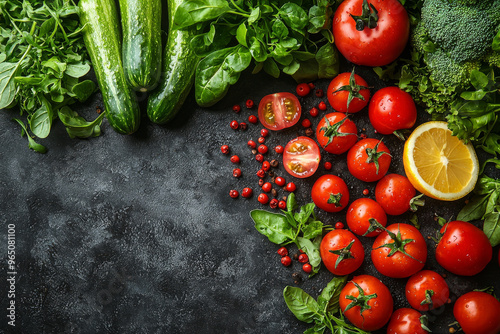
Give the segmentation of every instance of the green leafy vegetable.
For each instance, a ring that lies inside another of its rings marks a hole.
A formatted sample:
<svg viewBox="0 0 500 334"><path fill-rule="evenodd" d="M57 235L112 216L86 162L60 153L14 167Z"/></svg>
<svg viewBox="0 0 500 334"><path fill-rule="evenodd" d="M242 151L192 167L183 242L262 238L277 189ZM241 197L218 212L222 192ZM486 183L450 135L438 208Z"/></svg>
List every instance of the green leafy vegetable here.
<svg viewBox="0 0 500 334"><path fill-rule="evenodd" d="M100 126L105 115L105 113L101 113L94 121L88 122L76 112L65 106L58 110L58 115L60 120L66 127L67 132L70 138L86 138L99 136L101 132Z"/></svg>

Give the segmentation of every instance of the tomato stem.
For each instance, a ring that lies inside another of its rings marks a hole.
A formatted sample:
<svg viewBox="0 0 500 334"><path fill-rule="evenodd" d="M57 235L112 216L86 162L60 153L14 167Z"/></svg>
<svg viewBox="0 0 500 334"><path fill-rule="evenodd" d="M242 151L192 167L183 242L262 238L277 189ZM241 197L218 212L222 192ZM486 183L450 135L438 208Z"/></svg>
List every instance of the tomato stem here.
<svg viewBox="0 0 500 334"><path fill-rule="evenodd" d="M345 260L346 259L355 258L350 250L354 244L355 240L353 239L347 246L341 249L335 250L330 250L328 251L338 256L335 264L335 268L336 270L341 261Z"/></svg>
<svg viewBox="0 0 500 334"><path fill-rule="evenodd" d="M354 19L356 26L356 30L363 31L367 27L373 29L377 27L378 19L378 12L376 8L370 3L369 5L367 0L364 0L362 6L362 14L359 16L355 16L351 14L349 15Z"/></svg>
<svg viewBox="0 0 500 334"><path fill-rule="evenodd" d="M369 87L358 85L356 83L354 69L353 67L349 80L349 85L345 85L340 87L335 91L332 93L334 94L341 91L346 91L350 94L348 94L347 105L347 111L349 111L349 106L351 102L354 98L358 98L364 101L366 101L365 100L364 96L359 92L364 89L369 89Z"/></svg>

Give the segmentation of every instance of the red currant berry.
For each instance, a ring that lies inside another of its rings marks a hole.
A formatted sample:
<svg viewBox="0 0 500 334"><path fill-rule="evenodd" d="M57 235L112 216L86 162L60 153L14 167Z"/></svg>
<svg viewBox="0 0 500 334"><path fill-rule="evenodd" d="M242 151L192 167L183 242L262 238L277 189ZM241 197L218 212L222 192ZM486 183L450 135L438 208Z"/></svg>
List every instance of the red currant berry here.
<svg viewBox="0 0 500 334"><path fill-rule="evenodd" d="M238 105L234 105L232 108L233 111L237 113L239 113L241 111L241 107Z"/></svg>
<svg viewBox="0 0 500 334"><path fill-rule="evenodd" d="M240 162L240 158L236 155L232 155L234 156L231 156L230 161L235 164L238 164Z"/></svg>
<svg viewBox="0 0 500 334"><path fill-rule="evenodd" d="M278 206L278 200L274 198L272 200L271 198L270 204L270 208L272 209L276 209Z"/></svg>
<svg viewBox="0 0 500 334"><path fill-rule="evenodd" d="M265 205L266 204L269 202L269 199L267 194L261 193L260 195L259 193L258 200L260 203Z"/></svg>
<svg viewBox="0 0 500 334"><path fill-rule="evenodd" d="M254 107L254 101L250 99L248 99L245 104L248 109L250 109Z"/></svg>
<svg viewBox="0 0 500 334"><path fill-rule="evenodd" d="M339 221L339 223L338 221L335 225L335 229L342 229L344 228L344 224L343 223Z"/></svg>
<svg viewBox="0 0 500 334"><path fill-rule="evenodd" d="M239 124L236 120L232 120L234 121L231 121L230 126L232 129L237 130L239 128Z"/></svg>
<svg viewBox="0 0 500 334"><path fill-rule="evenodd" d="M258 184L261 188L265 182L264 182L263 178L259 178ZM265 178L265 174L264 172L264 176Z"/></svg>
<svg viewBox="0 0 500 334"><path fill-rule="evenodd" d="M261 130L260 132L262 137L267 137L268 133L269 135L269 130L267 129L261 129Z"/></svg>
<svg viewBox="0 0 500 334"><path fill-rule="evenodd" d="M254 191L250 188L248 187L244 187L246 188L243 188L241 196L245 198L250 198L252 196L253 192Z"/></svg>
<svg viewBox="0 0 500 334"><path fill-rule="evenodd" d="M257 146L258 145L254 142L256 141L250 140L247 142L247 144L251 149L255 149Z"/></svg>
<svg viewBox="0 0 500 334"><path fill-rule="evenodd" d="M327 106L325 102L323 101L321 101L318 106L319 110L325 111L327 108Z"/></svg>
<svg viewBox="0 0 500 334"><path fill-rule="evenodd" d="M315 91L315 95L320 98L324 96L324 91L322 89L318 89Z"/></svg>
<svg viewBox="0 0 500 334"><path fill-rule="evenodd" d="M244 131L245 130L246 130L248 126L247 123L243 122L239 123L239 125L240 129Z"/></svg>
<svg viewBox="0 0 500 334"><path fill-rule="evenodd" d="M290 192L294 192L296 190L296 186L293 182L289 182L286 186L286 190Z"/></svg>
<svg viewBox="0 0 500 334"><path fill-rule="evenodd" d="M284 178L280 176L277 176L274 181L276 185L281 187L285 185L286 182Z"/></svg>
<svg viewBox="0 0 500 334"><path fill-rule="evenodd" d="M259 145L259 147L257 149L259 153L264 154L268 152L268 147L265 145Z"/></svg>
<svg viewBox="0 0 500 334"><path fill-rule="evenodd" d="M261 170L257 171L256 175L261 179L265 177L265 175L266 175L264 170L260 169Z"/></svg>
<svg viewBox="0 0 500 334"><path fill-rule="evenodd" d="M233 177L237 178L241 177L242 174L241 169L237 168L233 169Z"/></svg>
<svg viewBox="0 0 500 334"><path fill-rule="evenodd" d="M264 136L263 138L262 136L258 138L258 142L259 144L263 144L265 141L266 140Z"/></svg>
<svg viewBox="0 0 500 334"><path fill-rule="evenodd" d="M222 153L224 154L228 154L229 152L229 146L227 145L222 145L221 148L220 147Z"/></svg>
<svg viewBox="0 0 500 334"><path fill-rule="evenodd" d="M236 190L230 190L229 194L231 198L238 198L239 194L240 193Z"/></svg>
<svg viewBox="0 0 500 334"><path fill-rule="evenodd" d="M297 95L302 97L307 96L310 92L311 89L307 83L302 83L297 85L296 90Z"/></svg>
<svg viewBox="0 0 500 334"><path fill-rule="evenodd" d="M324 165L325 170L331 170L332 168L332 163L330 162L325 162Z"/></svg>
<svg viewBox="0 0 500 334"><path fill-rule="evenodd" d="M301 124L304 128L308 128L311 127L312 124L310 120L308 119L304 119Z"/></svg>
<svg viewBox="0 0 500 334"><path fill-rule="evenodd" d="M271 168L271 165L269 161L264 161L262 164L262 170L267 171Z"/></svg>
<svg viewBox="0 0 500 334"><path fill-rule="evenodd" d="M307 255L308 254L303 253L299 255L298 260L301 263L305 263L309 261L309 259Z"/></svg>
<svg viewBox="0 0 500 334"><path fill-rule="evenodd" d="M263 184L262 189L263 191L267 193L271 191L272 189L272 184L269 182L267 182Z"/></svg>
<svg viewBox="0 0 500 334"><path fill-rule="evenodd" d="M281 262L283 266L287 267L291 265L292 261L290 257L288 256L284 256L281 258Z"/></svg>
<svg viewBox="0 0 500 334"><path fill-rule="evenodd" d="M260 154L256 154L255 157L256 161L261 162L263 162L264 158L262 154L258 153Z"/></svg>
<svg viewBox="0 0 500 334"><path fill-rule="evenodd" d="M309 112L312 117L317 117L319 115L319 111L318 108L314 107L312 108L311 108Z"/></svg>
<svg viewBox="0 0 500 334"><path fill-rule="evenodd" d="M281 256L284 257L282 256L286 256L288 255L288 251L286 247L282 247L278 249L277 253Z"/></svg>
<svg viewBox="0 0 500 334"><path fill-rule="evenodd" d="M308 274L312 272L312 268L311 264L307 263L306 263L302 266L302 270L306 273Z"/></svg>
<svg viewBox="0 0 500 334"><path fill-rule="evenodd" d="M275 148L275 152L279 154L282 154L284 151L284 147L280 145L277 145Z"/></svg>
<svg viewBox="0 0 500 334"><path fill-rule="evenodd" d="M258 121L257 117L254 115L250 115L248 118L248 122L254 124L256 124Z"/></svg>
<svg viewBox="0 0 500 334"><path fill-rule="evenodd" d="M363 191L363 195L365 195L365 196L369 194L369 190L368 189L364 189Z"/></svg>
<svg viewBox="0 0 500 334"><path fill-rule="evenodd" d="M284 200L280 200L282 201L279 201L278 206L280 209L285 210L286 208L286 202Z"/></svg>

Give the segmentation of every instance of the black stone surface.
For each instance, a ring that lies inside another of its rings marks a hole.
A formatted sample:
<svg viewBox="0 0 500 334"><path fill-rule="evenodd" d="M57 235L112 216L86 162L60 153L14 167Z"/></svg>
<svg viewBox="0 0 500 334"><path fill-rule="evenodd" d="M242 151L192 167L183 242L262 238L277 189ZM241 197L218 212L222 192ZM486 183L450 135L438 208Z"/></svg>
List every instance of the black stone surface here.
<svg viewBox="0 0 500 334"><path fill-rule="evenodd" d="M0 244L2 264L0 272L0 333L301 333L310 326L298 321L285 305L282 292L286 285L295 285L292 273L299 273L301 279L298 285L315 298L333 275L324 268L309 280L296 260L290 268L282 267L276 246L254 229L249 210L262 207L255 199L259 193L255 173L260 167L246 145L247 139L257 140L261 126L249 124L247 131L234 131L228 126L231 120L245 121L256 109L249 111L243 105L248 98L257 102L265 95L281 91L294 91L295 83L289 78L274 80L265 75L244 74L225 99L210 109L197 108L192 92L177 118L167 126L157 126L144 119L139 131L130 137L116 134L105 120L102 137L85 140L69 139L61 123L56 123L49 138L39 141L50 149L45 155L29 151L26 140L19 136L20 128L10 120L17 113L3 110L0 114ZM474 277L458 277L445 271L434 260L434 241L427 240L429 252L426 268L445 274L453 302L460 295L473 289L493 286L500 293L500 273L497 247L493 260L482 273ZM16 258L16 327L7 326L7 224L15 224ZM417 213L425 237L432 235L438 227L434 213L449 219L455 217L464 200L448 203L427 199L427 205ZM373 239L360 238L365 246L365 263L353 274L371 274L383 280L394 295L395 308L409 307L404 295L405 279L391 279L378 274L371 263L369 253ZM332 161L332 173L342 176L350 187L352 203L367 187L373 199L375 183L363 183L352 178L346 168L345 156L322 155L322 161ZM453 322L452 303L430 314L433 333L447 333L447 325ZM317 173L309 179L295 180L299 204L310 202L310 187L325 171L321 164ZM271 133L265 143L271 148L278 144L284 145L304 130L298 125L289 130ZM385 142L394 155L390 172L402 173L402 144L394 137L386 137ZM219 153L222 144L230 145L232 154L240 155L243 175L240 179L233 178L229 157ZM95 117L95 108L102 105L100 94L95 94L88 103L74 108L89 119ZM359 129L365 128L367 136L381 138L372 130L365 110L352 116ZM240 190L246 186L252 187L256 193L252 199L231 199L228 194L230 189ZM320 118L311 118L306 112L321 100L312 94L302 99L304 117L310 118L315 126ZM315 210L325 223L345 222L345 212L329 214ZM370 69L357 69L375 89L383 86ZM407 222L411 213L389 218L389 223ZM232 104L241 104L242 110L238 115L231 111ZM276 173L291 180L280 164ZM317 87L326 90L329 81L317 81ZM266 155L268 159L279 158L273 150ZM426 113L420 113L419 123L427 119ZM279 197L287 194L279 188ZM291 254L298 250L291 246Z"/></svg>

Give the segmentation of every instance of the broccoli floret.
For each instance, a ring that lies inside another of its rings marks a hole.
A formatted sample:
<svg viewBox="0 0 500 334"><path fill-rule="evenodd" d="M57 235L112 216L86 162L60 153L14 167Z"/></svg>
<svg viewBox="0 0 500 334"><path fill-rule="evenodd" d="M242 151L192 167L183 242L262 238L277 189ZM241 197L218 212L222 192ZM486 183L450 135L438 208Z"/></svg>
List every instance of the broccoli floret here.
<svg viewBox="0 0 500 334"><path fill-rule="evenodd" d="M500 52L496 51L492 51L485 56L485 62L490 66L495 67L499 67L500 69Z"/></svg>
<svg viewBox="0 0 500 334"><path fill-rule="evenodd" d="M471 71L475 69L478 70L481 68L481 62L477 60L473 61L468 61L463 63L459 63L454 60L446 53L440 49L439 49L434 52L427 54L427 64L431 72L432 79L442 83L444 86L465 86L468 82Z"/></svg>

